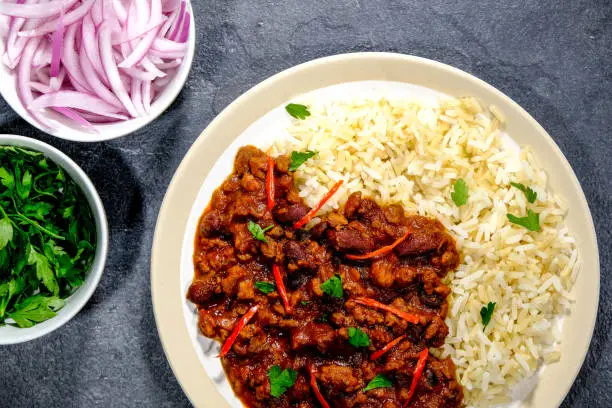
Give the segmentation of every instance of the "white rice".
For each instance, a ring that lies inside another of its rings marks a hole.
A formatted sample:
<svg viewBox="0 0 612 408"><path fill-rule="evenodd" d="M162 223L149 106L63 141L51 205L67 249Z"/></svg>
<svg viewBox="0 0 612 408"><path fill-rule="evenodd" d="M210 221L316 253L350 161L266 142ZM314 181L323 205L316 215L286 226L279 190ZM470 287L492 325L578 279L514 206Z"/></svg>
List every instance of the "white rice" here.
<svg viewBox="0 0 612 408"><path fill-rule="evenodd" d="M337 208L353 191L360 190L384 203L399 202L408 211L439 218L455 238L463 260L448 282L452 290L447 321L450 331L445 344L437 353L441 357L451 356L457 367L457 376L464 389L466 406L489 406L519 398L531 391L533 383L521 392L543 363L554 363L560 359L558 318L569 311L572 301L568 294L579 269L579 261L575 241L564 224L566 206L563 200L548 189L546 174L538 165L530 147L519 148L503 134L501 113L495 108L485 109L473 98L434 101L362 100L310 104L310 118L294 121L289 130L290 137L277 142L273 149L283 153L307 149L320 152L295 172L301 196L313 207L337 180L344 179L344 185L323 209ZM532 232L507 220L506 213L525 216L529 208L540 214L541 232ZM458 208L451 199L454 182L460 177L470 186L467 205ZM530 205L521 191L508 185L512 181L522 183L536 191L539 199ZM489 302L496 302L492 320L484 331L479 310Z"/></svg>

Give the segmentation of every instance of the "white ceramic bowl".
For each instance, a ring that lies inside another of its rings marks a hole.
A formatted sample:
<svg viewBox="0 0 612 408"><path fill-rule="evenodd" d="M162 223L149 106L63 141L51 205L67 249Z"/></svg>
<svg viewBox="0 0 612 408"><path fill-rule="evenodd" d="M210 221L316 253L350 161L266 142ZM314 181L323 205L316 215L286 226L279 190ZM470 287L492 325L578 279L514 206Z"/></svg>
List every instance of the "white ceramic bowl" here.
<svg viewBox="0 0 612 408"><path fill-rule="evenodd" d="M191 8L189 3L191 19L188 48L182 64L174 77L157 97L151 105L150 114L140 117L109 124L93 124L98 133L83 130L57 113L42 113L44 117L49 118L56 128L51 130L40 125L21 103L17 92L16 75L6 66L0 62L0 94L16 113L32 125L44 132L63 139L81 142L96 142L114 139L134 132L146 125L161 115L177 97L185 83L192 64L195 52L195 22ZM0 43L0 55L5 51Z"/></svg>
<svg viewBox="0 0 612 408"><path fill-rule="evenodd" d="M64 325L82 309L94 292L99 282L104 269L107 255L109 235L106 214L101 200L93 184L81 168L62 152L47 144L34 139L13 135L0 135L0 145L11 145L18 146L41 152L48 158L66 171L82 190L88 202L95 220L96 232L96 251L94 260L88 272L84 283L69 297L65 301L65 306L57 312L57 316L34 326L30 328L20 328L7 325L0 328L0 345L22 343L40 337L53 331Z"/></svg>

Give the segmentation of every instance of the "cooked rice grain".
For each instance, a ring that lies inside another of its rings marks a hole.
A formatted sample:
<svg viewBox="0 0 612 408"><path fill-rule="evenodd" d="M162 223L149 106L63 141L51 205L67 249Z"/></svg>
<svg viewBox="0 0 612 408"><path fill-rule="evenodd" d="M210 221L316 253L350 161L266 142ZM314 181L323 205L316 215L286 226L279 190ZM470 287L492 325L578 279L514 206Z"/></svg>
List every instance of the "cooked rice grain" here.
<svg viewBox="0 0 612 408"><path fill-rule="evenodd" d="M360 190L384 203L401 203L408 211L439 218L454 236L462 256L462 263L449 280L452 291L447 322L450 332L445 345L435 352L441 357L451 356L457 367L457 375L465 390L466 406L487 406L509 401L518 383L531 377L544 362L558 362L560 334L556 320L568 311L572 302L569 292L580 267L575 241L563 223L567 208L564 201L547 189L547 175L537 164L533 151L528 147L519 149L504 136L502 129L503 114L492 106L486 111L475 98L442 99L436 102L372 100L345 102L315 103L310 106L311 116L305 120L294 121L288 138L278 141L274 147L278 153L309 149L320 153L297 170L296 177L301 196L312 207L337 180L344 179L345 184L323 209L337 208L352 191ZM529 207L540 214L541 232L533 232L508 222L506 213L525 216ZM459 177L469 185L469 199L466 205L458 208L451 199L452 186ZM509 186L511 181L523 183L537 192L539 200L530 205L521 191ZM492 320L483 332L480 309L489 302L497 303Z"/></svg>

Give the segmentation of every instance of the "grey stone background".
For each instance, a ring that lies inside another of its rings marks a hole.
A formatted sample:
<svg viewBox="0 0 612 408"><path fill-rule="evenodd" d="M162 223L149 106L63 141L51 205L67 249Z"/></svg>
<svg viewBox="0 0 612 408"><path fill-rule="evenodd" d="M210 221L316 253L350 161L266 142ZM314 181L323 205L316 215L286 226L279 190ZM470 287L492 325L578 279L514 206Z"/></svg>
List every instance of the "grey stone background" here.
<svg viewBox="0 0 612 408"><path fill-rule="evenodd" d="M166 114L136 134L108 143L78 144L49 137L22 121L0 98L0 133L13 133L41 139L64 151L83 167L99 190L109 217L111 245L107 267L98 289L82 312L60 330L45 337L25 344L0 348L0 407L181 407L190 405L168 366L156 332L150 297L149 276L150 249L157 214L169 181L187 150L207 124L229 103L258 82L286 68L322 56L355 51L393 51L434 59L467 71L492 84L518 102L547 129L571 163L585 191L596 224L602 263L601 303L595 334L585 364L563 407L612 407L612 351L610 307L612 303L611 254L612 175L610 133L612 126L612 2L589 0L444 1L354 0L330 1L304 0L196 0L194 6L197 26L197 55L185 88Z"/></svg>

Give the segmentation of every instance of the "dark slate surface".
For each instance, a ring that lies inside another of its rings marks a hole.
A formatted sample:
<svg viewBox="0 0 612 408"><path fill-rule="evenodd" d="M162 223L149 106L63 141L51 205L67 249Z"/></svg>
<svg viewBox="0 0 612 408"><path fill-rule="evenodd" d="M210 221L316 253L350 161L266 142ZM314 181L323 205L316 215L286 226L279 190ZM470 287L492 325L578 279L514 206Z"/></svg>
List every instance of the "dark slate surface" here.
<svg viewBox="0 0 612 408"><path fill-rule="evenodd" d="M612 3L608 1L450 1L346 0L329 2L313 0L199 0L195 2L198 51L187 85L168 113L141 131L116 141L96 144L78 144L51 138L23 122L0 98L0 133L20 134L44 140L65 152L89 173L105 204L110 223L111 245L107 267L98 289L83 311L59 331L26 344L0 348L0 407L177 407L189 405L166 361L155 328L149 289L149 257L156 217L168 183L188 148L212 118L234 99L260 81L290 66L323 56L354 51L395 51L439 60L472 73L506 93L533 115L552 135L572 165L584 189L595 220L601 253L602 281L600 312L589 355L563 407L612 407L612 349L610 309L612 305L610 218L612 211L612 149L609 142L612 125Z"/></svg>

